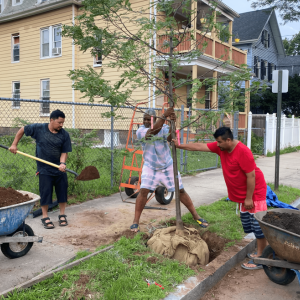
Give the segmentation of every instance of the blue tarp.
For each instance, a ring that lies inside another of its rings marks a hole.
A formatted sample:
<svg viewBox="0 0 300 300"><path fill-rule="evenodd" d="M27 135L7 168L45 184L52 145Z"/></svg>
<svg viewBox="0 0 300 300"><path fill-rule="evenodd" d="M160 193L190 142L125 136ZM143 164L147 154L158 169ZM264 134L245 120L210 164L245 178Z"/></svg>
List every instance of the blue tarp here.
<svg viewBox="0 0 300 300"><path fill-rule="evenodd" d="M269 186L267 186L267 194L266 196L267 206L272 207L281 208L292 209L299 210L299 209L287 204L280 201L278 199L277 195L273 192Z"/></svg>
<svg viewBox="0 0 300 300"><path fill-rule="evenodd" d="M288 204L282 202L278 200L278 199L277 195L273 192L269 186L267 186L267 191L266 198L267 206L271 207L282 208L290 209L299 210L299 209L292 206ZM228 198L225 200L230 201L230 199Z"/></svg>

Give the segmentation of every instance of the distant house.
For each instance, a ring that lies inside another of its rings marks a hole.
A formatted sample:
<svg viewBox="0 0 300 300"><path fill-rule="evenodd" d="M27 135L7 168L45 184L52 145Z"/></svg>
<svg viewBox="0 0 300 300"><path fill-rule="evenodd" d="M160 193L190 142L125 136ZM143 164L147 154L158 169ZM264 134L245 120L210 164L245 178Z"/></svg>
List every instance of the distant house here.
<svg viewBox="0 0 300 300"><path fill-rule="evenodd" d="M239 14L241 18L236 18L233 23L233 45L239 49L247 51L247 63L253 73L253 80L265 80L269 81L272 80L272 71L278 68L279 60L281 65L285 58L285 52L277 19L274 8L260 10L254 11ZM239 38L239 42L235 41Z"/></svg>
<svg viewBox="0 0 300 300"><path fill-rule="evenodd" d="M299 55L297 56L292 56L280 57L278 63L278 69L284 70L288 70L289 72L289 76L299 75L300 77L300 57Z"/></svg>

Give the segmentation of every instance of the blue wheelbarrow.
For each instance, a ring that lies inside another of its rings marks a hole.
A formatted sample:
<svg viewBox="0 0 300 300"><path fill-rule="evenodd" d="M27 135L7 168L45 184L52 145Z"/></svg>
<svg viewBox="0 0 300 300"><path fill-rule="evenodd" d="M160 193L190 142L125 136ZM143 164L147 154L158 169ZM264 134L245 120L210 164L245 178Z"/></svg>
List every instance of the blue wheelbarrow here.
<svg viewBox="0 0 300 300"><path fill-rule="evenodd" d="M29 201L22 203L14 205L4 207L0 208L0 240L1 250L3 254L7 257L12 259L21 257L27 254L33 245L33 242L42 242L43 237L35 236L33 230L29 225L25 224L25 220L28 215L32 209L34 205L40 198L39 196L29 192L18 191L23 194L27 194L33 199Z"/></svg>
<svg viewBox="0 0 300 300"><path fill-rule="evenodd" d="M280 228L265 222L261 220L268 211L262 211L264 212L259 212L254 215L255 219L259 222L261 228L269 244L264 250L260 258L254 258L254 262L257 264L262 264L265 272L271 281L281 285L286 285L292 282L297 275L300 284L300 262L300 235L294 233ZM300 211L279 208L277 209L273 209L272 212L295 214L300 214Z"/></svg>

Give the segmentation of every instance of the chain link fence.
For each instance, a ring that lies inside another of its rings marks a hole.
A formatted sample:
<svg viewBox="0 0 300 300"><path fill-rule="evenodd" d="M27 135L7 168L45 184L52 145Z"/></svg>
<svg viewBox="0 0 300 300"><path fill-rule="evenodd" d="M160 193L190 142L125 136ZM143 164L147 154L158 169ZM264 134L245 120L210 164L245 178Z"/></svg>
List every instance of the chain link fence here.
<svg viewBox="0 0 300 300"><path fill-rule="evenodd" d="M74 180L74 175L68 173L69 181L69 196L83 201L89 198L108 195L118 191L123 160L129 165L132 159L132 152L125 150L131 147L137 150L140 146L135 133L143 121L143 112L147 107L138 107L135 113L133 107L121 107L116 110L114 118L109 113L115 109L109 105L52 101L6 98L1 97L0 102L0 144L11 146L15 135L19 128L28 124L39 123L48 123L51 111L58 109L64 112L66 116L64 127L69 133L72 141L72 151L68 157L67 164L68 168L78 173L86 166L91 165L96 167L100 174L100 179L92 181L80 182ZM36 162L32 159L19 155L15 155L3 149L0 156L0 186L11 187L15 189L28 191L38 194L38 179L36 175ZM187 173L211 169L218 167L218 156L212 153L192 152L181 150L177 153L181 173ZM181 130L181 143L193 142L201 132L205 134L204 140L214 140L212 134L207 134L208 130L214 131L216 127L205 125L195 130L189 127ZM29 137L23 136L18 146L18 150L35 156L35 141ZM177 128L194 113L189 109L183 107L176 109L177 121ZM124 169L123 182L129 177L129 171ZM158 116L162 115L162 109L156 109ZM221 126L222 121L218 121ZM140 157L140 165L142 157Z"/></svg>

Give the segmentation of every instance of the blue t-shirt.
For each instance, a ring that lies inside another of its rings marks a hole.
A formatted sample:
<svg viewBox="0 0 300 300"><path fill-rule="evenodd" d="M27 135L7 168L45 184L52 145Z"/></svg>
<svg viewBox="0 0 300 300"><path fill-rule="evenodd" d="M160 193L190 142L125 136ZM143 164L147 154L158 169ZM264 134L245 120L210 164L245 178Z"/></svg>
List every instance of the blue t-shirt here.
<svg viewBox="0 0 300 300"><path fill-rule="evenodd" d="M48 127L48 123L35 123L24 127L24 132L26 136L30 136L36 140L36 156L41 159L48 161L57 165L61 164L60 163L60 158L62 153L67 153L72 151L71 141L68 133L63 129L61 129L55 134L51 132ZM55 176L61 175L63 173L56 168L44 163L37 161L37 169L40 174Z"/></svg>
<svg viewBox="0 0 300 300"><path fill-rule="evenodd" d="M144 164L148 167L154 170L161 170L166 168L172 164L173 162L167 138L169 134L169 125L164 124L160 132L154 137L161 137L162 139L154 141L148 143L142 142ZM136 132L138 140L144 138L146 134L149 129L142 125Z"/></svg>

